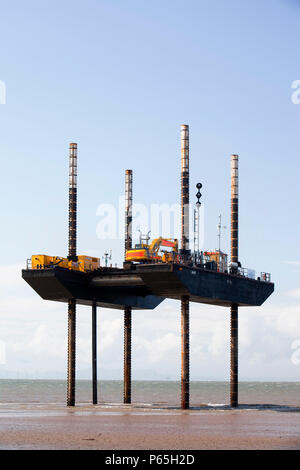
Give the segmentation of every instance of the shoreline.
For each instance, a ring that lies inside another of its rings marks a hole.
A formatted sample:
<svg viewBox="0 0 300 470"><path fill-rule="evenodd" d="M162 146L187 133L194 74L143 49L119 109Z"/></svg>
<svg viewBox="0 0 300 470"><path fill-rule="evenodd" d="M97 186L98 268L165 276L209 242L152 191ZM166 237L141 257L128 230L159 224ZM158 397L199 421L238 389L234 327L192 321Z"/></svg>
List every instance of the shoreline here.
<svg viewBox="0 0 300 470"><path fill-rule="evenodd" d="M300 449L300 407L269 405L267 409L259 405L243 405L236 410L223 406L200 406L188 410L157 404L153 405L137 404L132 405L110 404L92 405L80 402L75 408L68 408L63 404L7 404L0 404L0 449L5 450L39 449L60 450L66 449L117 450L154 450L249 449Z"/></svg>

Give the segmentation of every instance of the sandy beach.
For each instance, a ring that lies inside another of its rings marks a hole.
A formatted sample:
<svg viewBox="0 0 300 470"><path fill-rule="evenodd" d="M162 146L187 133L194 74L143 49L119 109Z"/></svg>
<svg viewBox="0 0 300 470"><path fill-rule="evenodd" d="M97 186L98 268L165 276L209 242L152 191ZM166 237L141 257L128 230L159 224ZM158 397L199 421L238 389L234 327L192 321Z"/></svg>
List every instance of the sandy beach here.
<svg viewBox="0 0 300 470"><path fill-rule="evenodd" d="M237 410L231 410L224 407L214 408L202 407L184 411L174 408L142 406L102 405L94 406L83 404L69 410L63 405L19 404L0 405L0 449L53 449L154 450L179 449L183 450L206 449L300 449L300 409L296 408L272 406L268 409L257 406L244 406Z"/></svg>

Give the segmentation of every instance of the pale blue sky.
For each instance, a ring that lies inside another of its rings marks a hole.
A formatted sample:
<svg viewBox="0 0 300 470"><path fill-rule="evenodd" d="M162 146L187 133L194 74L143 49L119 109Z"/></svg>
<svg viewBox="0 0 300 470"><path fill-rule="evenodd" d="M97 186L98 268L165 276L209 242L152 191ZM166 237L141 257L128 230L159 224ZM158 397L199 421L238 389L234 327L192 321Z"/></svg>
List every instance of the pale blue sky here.
<svg viewBox="0 0 300 470"><path fill-rule="evenodd" d="M300 106L291 103L292 81L300 79L299 56L300 7L297 1L285 0L136 1L132 0L42 1L1 1L1 46L0 77L7 85L7 103L0 106L1 216L1 265L20 265L33 253L41 252L64 256L67 251L67 197L68 143L79 142L79 251L92 250L101 255L110 245L96 238L96 210L100 203L115 203L123 190L125 168L134 169L134 198L137 203L179 202L180 124L190 124L191 152L191 183L202 181L205 207L205 248L212 249L217 245L216 227L218 215L222 211L224 224L229 225L229 187L230 153L240 154L240 259L245 266L271 272L277 289L268 305L286 305L298 310L300 295L288 293L299 288L300 258L298 246L300 232L299 205ZM123 245L112 242L114 261L121 261ZM228 247L228 229L222 244ZM35 293L27 289L26 295L34 297Z"/></svg>

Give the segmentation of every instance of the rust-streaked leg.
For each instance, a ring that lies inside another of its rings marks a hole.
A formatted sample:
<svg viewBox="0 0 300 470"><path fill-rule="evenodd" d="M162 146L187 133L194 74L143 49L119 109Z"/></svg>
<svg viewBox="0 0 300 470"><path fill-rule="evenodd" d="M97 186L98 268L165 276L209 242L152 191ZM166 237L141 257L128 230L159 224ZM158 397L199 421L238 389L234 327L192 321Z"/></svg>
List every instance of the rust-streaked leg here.
<svg viewBox="0 0 300 470"><path fill-rule="evenodd" d="M68 359L67 382L67 406L75 406L75 379L76 357L76 299L70 299L68 303Z"/></svg>
<svg viewBox="0 0 300 470"><path fill-rule="evenodd" d="M132 316L132 311L131 307L126 307L124 311L124 404L131 404L131 338Z"/></svg>
<svg viewBox="0 0 300 470"><path fill-rule="evenodd" d="M230 337L231 335L230 342L230 405L234 408L238 407L238 307L236 304L232 304L231 309L230 332Z"/></svg>
<svg viewBox="0 0 300 470"><path fill-rule="evenodd" d="M182 297L181 302L181 356L182 360L181 361L181 405L182 409L188 409L190 404L189 381L189 297Z"/></svg>
<svg viewBox="0 0 300 470"><path fill-rule="evenodd" d="M93 302L92 309L92 378L93 400L93 404L97 404L97 307L96 302Z"/></svg>

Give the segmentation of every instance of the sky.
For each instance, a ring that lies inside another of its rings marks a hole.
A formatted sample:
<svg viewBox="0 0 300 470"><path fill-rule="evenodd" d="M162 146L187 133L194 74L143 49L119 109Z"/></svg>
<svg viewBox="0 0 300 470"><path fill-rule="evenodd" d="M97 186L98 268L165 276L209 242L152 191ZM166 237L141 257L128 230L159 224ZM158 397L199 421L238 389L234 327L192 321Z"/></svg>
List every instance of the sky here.
<svg viewBox="0 0 300 470"><path fill-rule="evenodd" d="M300 2L295 0L194 0L180 1L90 0L12 1L1 1L0 120L1 207L0 314L0 377L64 378L66 371L66 344L67 318L65 305L44 301L21 279L21 269L32 254L42 253L63 256L67 255L68 147L70 142L78 142L78 253L102 257L106 250L112 250L112 263L122 265L123 241L119 239L101 239L98 231L103 205L111 205L118 210L118 202L124 191L124 170L131 167L134 173L134 201L150 209L152 204L179 204L180 164L180 124L190 124L191 196L198 180L203 183L203 248L210 250L217 248L217 227L219 213L223 218L222 248L229 253L230 217L230 154L240 155L240 258L243 266L271 273L276 291L262 308L240 308L240 377L244 380L300 380L300 257L298 247L300 232L299 216L300 132L300 81L298 50L300 23ZM174 301L165 301L154 311L136 311L133 316L133 379L180 379L180 304ZM191 308L191 380L229 380L229 309L193 304ZM99 308L99 374L102 379L122 378L123 312ZM91 313L88 307L78 307L77 352L77 378L91 378Z"/></svg>

